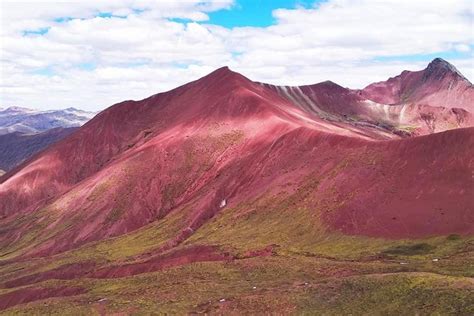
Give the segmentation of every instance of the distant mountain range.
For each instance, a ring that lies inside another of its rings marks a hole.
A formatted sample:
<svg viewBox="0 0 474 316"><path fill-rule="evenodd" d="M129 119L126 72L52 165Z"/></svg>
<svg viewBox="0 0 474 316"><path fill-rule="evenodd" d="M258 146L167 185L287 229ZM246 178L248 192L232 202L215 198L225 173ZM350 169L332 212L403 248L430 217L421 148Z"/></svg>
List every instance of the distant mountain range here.
<svg viewBox="0 0 474 316"><path fill-rule="evenodd" d="M36 153L47 147L49 145L60 140L78 128L74 127L64 128L60 127L34 134L28 134L16 132L0 135L0 170L8 171Z"/></svg>
<svg viewBox="0 0 474 316"><path fill-rule="evenodd" d="M21 107L9 107L5 109L0 109L0 176L6 171L10 170L22 162L51 144L63 138L92 118L97 113L84 111L73 108L69 108L61 110L40 111Z"/></svg>
<svg viewBox="0 0 474 316"><path fill-rule="evenodd" d="M50 129L62 127L66 128L71 127L79 127L92 118L97 113L84 111L73 108L69 108L61 110L53 110L43 111L19 107L9 107L5 109L0 108L0 135L16 132L27 133L32 134L45 131Z"/></svg>

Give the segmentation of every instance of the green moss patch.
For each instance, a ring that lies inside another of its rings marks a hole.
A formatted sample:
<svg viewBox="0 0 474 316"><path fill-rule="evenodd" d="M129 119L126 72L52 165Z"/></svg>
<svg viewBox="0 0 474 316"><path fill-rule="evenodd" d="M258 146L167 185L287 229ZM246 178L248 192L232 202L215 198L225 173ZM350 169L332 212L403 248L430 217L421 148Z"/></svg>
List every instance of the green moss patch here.
<svg viewBox="0 0 474 316"><path fill-rule="evenodd" d="M396 255L405 255L403 256L421 255L431 253L435 248L436 247L426 243L415 243L417 244L405 245L401 245L393 246L381 252L385 254Z"/></svg>

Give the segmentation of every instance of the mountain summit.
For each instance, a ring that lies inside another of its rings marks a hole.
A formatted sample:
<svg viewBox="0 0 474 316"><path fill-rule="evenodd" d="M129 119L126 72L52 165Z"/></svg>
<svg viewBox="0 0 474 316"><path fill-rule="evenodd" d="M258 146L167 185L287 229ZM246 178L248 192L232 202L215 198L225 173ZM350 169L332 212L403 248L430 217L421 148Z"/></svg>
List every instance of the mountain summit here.
<svg viewBox="0 0 474 316"><path fill-rule="evenodd" d="M472 113L474 112L474 86L452 65L446 61L440 58L436 58L423 70L414 72L410 71L405 71L401 74L386 81L371 84L362 90L362 95L367 98L376 102L384 104L427 104L432 106L450 108L456 108L463 109Z"/></svg>
<svg viewBox="0 0 474 316"><path fill-rule="evenodd" d="M456 67L447 61L441 58L436 58L430 62L424 71L424 78L427 79L433 76L436 80L441 80L447 75L451 75L456 76L468 81L459 71Z"/></svg>

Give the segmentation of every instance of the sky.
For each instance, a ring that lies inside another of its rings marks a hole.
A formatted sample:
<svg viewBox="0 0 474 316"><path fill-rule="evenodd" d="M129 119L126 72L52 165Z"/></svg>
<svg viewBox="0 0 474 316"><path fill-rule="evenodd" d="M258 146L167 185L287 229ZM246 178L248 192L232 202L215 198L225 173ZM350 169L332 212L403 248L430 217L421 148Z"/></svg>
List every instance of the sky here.
<svg viewBox="0 0 474 316"><path fill-rule="evenodd" d="M225 65L253 80L284 85L302 85L331 80L349 88L361 88L372 82L385 80L405 70L421 70L435 57L442 57L457 67L470 81L474 82L474 3L470 0L242 0L188 0L178 1L132 0L33 1L1 0L0 8L0 107L19 106L41 109L76 108L97 111L124 100L138 100L173 88L199 78L216 69Z"/></svg>

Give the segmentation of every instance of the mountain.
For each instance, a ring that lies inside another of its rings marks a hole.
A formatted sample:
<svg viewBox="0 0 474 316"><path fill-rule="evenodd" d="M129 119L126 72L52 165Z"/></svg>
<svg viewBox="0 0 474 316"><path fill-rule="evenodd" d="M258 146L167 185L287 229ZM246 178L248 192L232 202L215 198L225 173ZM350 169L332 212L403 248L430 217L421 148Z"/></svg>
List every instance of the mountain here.
<svg viewBox="0 0 474 316"><path fill-rule="evenodd" d="M68 108L63 110L40 111L19 107L10 107L5 109L0 109L0 170L8 171L26 159L50 145L70 134L76 128L84 124L96 114L72 108Z"/></svg>
<svg viewBox="0 0 474 316"><path fill-rule="evenodd" d="M34 134L27 134L16 132L0 135L0 170L8 171L16 166L36 153L42 150L51 144L60 140L73 132L76 128L73 127L69 128L55 128L42 132Z"/></svg>
<svg viewBox="0 0 474 316"><path fill-rule="evenodd" d="M402 136L417 136L449 130L455 128L474 126L474 87L454 66L437 57L423 70L414 72L405 71L401 74L386 81L372 84L361 90L353 90L342 87L332 82L328 81L309 86L293 87L264 85L274 90L304 111L326 120L350 123L352 125L365 127L369 126Z"/></svg>
<svg viewBox="0 0 474 316"><path fill-rule="evenodd" d="M414 126L424 126L424 132L437 132L452 128L452 126L472 126L474 109L474 86L451 64L440 58L436 58L423 70L414 72L404 71L400 75L383 82L373 83L359 92L363 97L378 103L390 105L390 108L400 113L399 118L401 123L413 130Z"/></svg>
<svg viewBox="0 0 474 316"><path fill-rule="evenodd" d="M125 101L104 110L80 128L0 178L0 308L12 313L76 314L141 313L263 313L380 314L424 312L470 314L468 302L472 299L472 269L474 224L474 131L469 103L457 108L450 105L390 102L392 89L380 89L381 100L368 95L370 89L351 90L330 82L300 87L275 86L253 81L224 67L198 80L140 101ZM433 109L436 124L430 129L420 117ZM447 97L449 87L440 84L432 93ZM459 108L467 119L449 125ZM405 86L428 91L422 83L410 80ZM431 85L449 79L435 71ZM419 76L432 73L432 63ZM412 101L423 93L414 91ZM406 121L414 125L404 131Z"/></svg>
<svg viewBox="0 0 474 316"><path fill-rule="evenodd" d="M422 71L404 71L399 75L384 82L374 83L357 92L363 97L375 103L371 106L384 116L388 124L397 126L400 130L419 135L447 130L458 127L468 127L474 125L474 102L474 87L453 65L440 58L436 58Z"/></svg>
<svg viewBox="0 0 474 316"><path fill-rule="evenodd" d="M368 86L362 90L362 95L367 98L376 102L384 104L427 104L436 107L456 108L465 110L470 112L474 112L474 105L472 101L474 98L474 86L452 65L446 61L440 58L435 58L424 70L415 72L405 71L403 73L384 82L374 83Z"/></svg>
<svg viewBox="0 0 474 316"><path fill-rule="evenodd" d="M20 107L10 107L5 109L0 109L0 135L14 132L29 133L36 133L59 127L67 128L68 127L78 127L82 125L92 118L96 113L79 110L74 108L69 108L62 110L39 111Z"/></svg>

